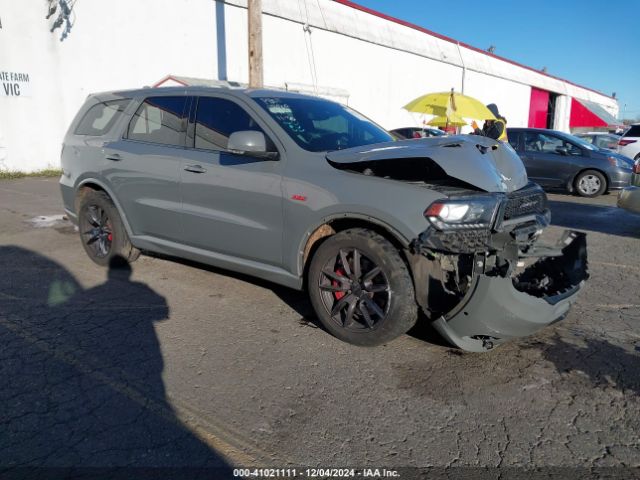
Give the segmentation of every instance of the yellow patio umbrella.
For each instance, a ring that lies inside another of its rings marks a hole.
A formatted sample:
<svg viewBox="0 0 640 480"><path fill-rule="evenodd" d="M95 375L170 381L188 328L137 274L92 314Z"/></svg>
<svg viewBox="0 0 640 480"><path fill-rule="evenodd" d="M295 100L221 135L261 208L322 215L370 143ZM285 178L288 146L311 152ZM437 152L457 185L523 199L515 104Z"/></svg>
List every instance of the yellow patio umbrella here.
<svg viewBox="0 0 640 480"><path fill-rule="evenodd" d="M411 112L436 115L450 118L454 115L461 119L461 117L481 120L495 119L496 118L490 110L478 100L472 97L455 92L452 88L450 92L442 92L425 94L413 100L403 107L405 109Z"/></svg>
<svg viewBox="0 0 640 480"><path fill-rule="evenodd" d="M440 127L453 126L464 126L468 123L463 119L455 114L451 114L449 117L445 116L439 116L435 117L428 122L427 123L428 125Z"/></svg>

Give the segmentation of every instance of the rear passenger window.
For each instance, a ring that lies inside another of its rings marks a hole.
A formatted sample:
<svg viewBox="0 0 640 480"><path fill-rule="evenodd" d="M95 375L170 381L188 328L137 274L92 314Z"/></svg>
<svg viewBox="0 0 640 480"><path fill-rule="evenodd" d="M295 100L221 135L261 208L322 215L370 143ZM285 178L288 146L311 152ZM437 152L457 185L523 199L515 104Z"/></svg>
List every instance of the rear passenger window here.
<svg viewBox="0 0 640 480"><path fill-rule="evenodd" d="M123 99L98 103L90 108L79 123L75 131L76 135L102 136L107 133L115 123L130 101L130 99Z"/></svg>
<svg viewBox="0 0 640 480"><path fill-rule="evenodd" d="M131 119L127 134L127 139L170 145L183 146L183 134L186 128L188 112L186 106L188 97L176 97L164 96L147 98L141 105Z"/></svg>
<svg viewBox="0 0 640 480"><path fill-rule="evenodd" d="M264 132L245 110L235 103L225 99L209 97L199 97L198 106L196 117L195 134L195 148L215 150L226 149L228 144L228 139L231 134L238 131L254 130Z"/></svg>

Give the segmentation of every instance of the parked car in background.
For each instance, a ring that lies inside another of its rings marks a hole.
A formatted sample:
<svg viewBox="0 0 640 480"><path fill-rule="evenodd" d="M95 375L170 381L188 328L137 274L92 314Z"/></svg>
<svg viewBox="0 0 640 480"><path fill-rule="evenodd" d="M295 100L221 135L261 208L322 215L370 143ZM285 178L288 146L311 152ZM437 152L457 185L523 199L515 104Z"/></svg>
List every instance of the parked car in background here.
<svg viewBox="0 0 640 480"><path fill-rule="evenodd" d="M621 137L620 135L613 134L601 132L590 132L586 133L581 133L574 135L594 145L599 148L606 149L613 151L617 151L618 147L618 143Z"/></svg>
<svg viewBox="0 0 640 480"><path fill-rule="evenodd" d="M640 160L640 124L633 124L625 131L619 140L618 145L618 153L619 153L635 160Z"/></svg>
<svg viewBox="0 0 640 480"><path fill-rule="evenodd" d="M391 130L390 132L395 138L399 140L419 138L436 137L445 136L446 132L443 131L436 128L424 127L425 128L417 127L407 127Z"/></svg>
<svg viewBox="0 0 640 480"><path fill-rule="evenodd" d="M528 180L522 161L509 146L485 137L460 136L394 141L386 131L350 108L323 99L274 90L244 90L196 87L167 87L90 95L71 125L63 142L61 190L66 213L77 224L84 251L95 263L106 266L122 258L132 261L144 250L184 258L251 275L297 289L306 288L320 323L338 338L357 345L381 345L408 331L418 319L418 307L445 339L465 350L486 351L512 338L528 335L565 317L588 276L585 233L567 231L556 245L542 245L540 235L551 219L544 190Z"/></svg>
<svg viewBox="0 0 640 480"><path fill-rule="evenodd" d="M614 152L600 148L578 137L555 130L528 128L507 128L509 142L520 156L531 179L546 188L561 188L585 197L596 197L610 190L621 189L630 185L633 172L633 160Z"/></svg>

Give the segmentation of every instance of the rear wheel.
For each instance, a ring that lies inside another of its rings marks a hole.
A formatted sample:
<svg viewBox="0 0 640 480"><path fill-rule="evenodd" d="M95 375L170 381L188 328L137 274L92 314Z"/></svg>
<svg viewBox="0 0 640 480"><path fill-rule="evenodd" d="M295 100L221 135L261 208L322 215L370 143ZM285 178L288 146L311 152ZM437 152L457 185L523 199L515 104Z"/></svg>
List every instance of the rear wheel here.
<svg viewBox="0 0 640 480"><path fill-rule="evenodd" d="M576 177L575 184L576 192L581 196L591 198L596 197L604 193L607 188L607 181L603 174L595 170L587 170L582 172Z"/></svg>
<svg viewBox="0 0 640 480"><path fill-rule="evenodd" d="M319 247L311 261L308 277L308 285L311 302L320 321L328 331L343 341L361 346L372 346L385 343L407 332L416 323L417 313L413 283L408 269L394 246L383 237L371 231L363 229L351 229L339 233L329 238Z"/></svg>
<svg viewBox="0 0 640 480"><path fill-rule="evenodd" d="M87 190L83 193L79 203L78 223L82 244L89 258L101 266L107 266L114 258L119 257L129 262L135 261L140 254L139 250L132 246L123 223L115 206L107 194L102 191Z"/></svg>

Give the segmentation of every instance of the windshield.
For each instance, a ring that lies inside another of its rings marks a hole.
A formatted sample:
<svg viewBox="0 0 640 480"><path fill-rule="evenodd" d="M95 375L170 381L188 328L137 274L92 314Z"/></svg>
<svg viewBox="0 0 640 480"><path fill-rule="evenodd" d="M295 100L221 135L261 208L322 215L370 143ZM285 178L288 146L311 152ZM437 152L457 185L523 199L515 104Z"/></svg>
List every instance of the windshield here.
<svg viewBox="0 0 640 480"><path fill-rule="evenodd" d="M567 139L579 145L579 146L588 150L597 150L600 149L582 138L572 135L568 134L564 134Z"/></svg>
<svg viewBox="0 0 640 480"><path fill-rule="evenodd" d="M393 137L384 130L365 117L343 105L320 99L265 97L259 97L255 99L300 147L308 151L316 152L338 150L376 143L393 141Z"/></svg>

